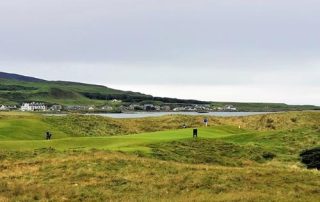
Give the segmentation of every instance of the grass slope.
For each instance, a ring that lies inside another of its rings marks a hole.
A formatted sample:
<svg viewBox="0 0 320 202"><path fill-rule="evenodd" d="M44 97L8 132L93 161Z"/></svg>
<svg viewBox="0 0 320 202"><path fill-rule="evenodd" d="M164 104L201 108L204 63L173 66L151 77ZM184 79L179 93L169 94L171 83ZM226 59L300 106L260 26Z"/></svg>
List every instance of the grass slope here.
<svg viewBox="0 0 320 202"><path fill-rule="evenodd" d="M32 140L39 139L39 140L44 138L44 133L47 131L51 131L55 134L55 138L61 138L69 136L55 127L45 122L43 122L39 116L33 114L23 113L0 113L0 140Z"/></svg>
<svg viewBox="0 0 320 202"><path fill-rule="evenodd" d="M1 104L21 104L22 102L35 101L56 104L70 105L74 104L93 105L100 105L106 102L106 100L92 99L88 98L84 93L100 94L105 96L110 95L118 96L120 95L130 97L143 97L147 98L149 96L138 93L118 90L109 88L104 86L86 84L70 82L56 81L39 81L35 82L31 81L23 81L11 79L0 79L0 98Z"/></svg>

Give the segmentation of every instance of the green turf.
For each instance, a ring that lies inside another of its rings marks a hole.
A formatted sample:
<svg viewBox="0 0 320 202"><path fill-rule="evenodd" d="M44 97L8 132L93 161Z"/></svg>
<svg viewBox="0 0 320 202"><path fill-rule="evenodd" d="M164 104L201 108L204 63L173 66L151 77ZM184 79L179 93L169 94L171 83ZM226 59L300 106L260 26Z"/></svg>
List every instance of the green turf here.
<svg viewBox="0 0 320 202"><path fill-rule="evenodd" d="M0 140L33 140L37 139L40 140L44 138L44 135L46 131L51 131L55 134L55 138L61 138L69 136L67 135L58 129L54 127L49 124L39 120L39 118L35 116L25 116L21 117L13 115L11 116L6 116L2 118L0 116Z"/></svg>
<svg viewBox="0 0 320 202"><path fill-rule="evenodd" d="M93 149L91 148L99 149L120 150L125 151L144 150L148 150L147 145L157 143L192 138L192 129L179 129L181 130L165 131L149 133L145 133L134 135L121 136L103 137L74 137L54 139L49 141L45 140L6 140L0 141L0 148L7 150L32 150L42 148L50 147L54 148L58 150L79 149ZM238 128L229 126L219 126L211 128L199 128L199 135L203 138L218 138L230 136L235 134L239 135L243 133L243 130L239 130Z"/></svg>

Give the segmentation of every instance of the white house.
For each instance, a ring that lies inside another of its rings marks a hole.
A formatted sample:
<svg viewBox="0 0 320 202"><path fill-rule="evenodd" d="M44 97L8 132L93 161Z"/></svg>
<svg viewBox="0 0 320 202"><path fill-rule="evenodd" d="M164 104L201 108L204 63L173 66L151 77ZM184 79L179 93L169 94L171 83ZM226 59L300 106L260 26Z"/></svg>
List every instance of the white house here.
<svg viewBox="0 0 320 202"><path fill-rule="evenodd" d="M161 109L161 107L159 106L154 106L154 107L156 111L160 111Z"/></svg>
<svg viewBox="0 0 320 202"><path fill-rule="evenodd" d="M47 108L46 107L43 103L37 103L33 102L31 103L23 103L23 105L22 105L20 110L23 111L46 111Z"/></svg>
<svg viewBox="0 0 320 202"><path fill-rule="evenodd" d="M115 103L120 103L122 101L120 100L114 99L110 102Z"/></svg>
<svg viewBox="0 0 320 202"><path fill-rule="evenodd" d="M50 110L55 111L61 111L62 110L62 106L60 105L53 105L50 109Z"/></svg>
<svg viewBox="0 0 320 202"><path fill-rule="evenodd" d="M112 111L113 109L113 107L111 106L104 106L100 109L103 110L108 111Z"/></svg>
<svg viewBox="0 0 320 202"><path fill-rule="evenodd" d="M237 111L237 108L232 105L227 105L223 108L226 110L231 111Z"/></svg>
<svg viewBox="0 0 320 202"><path fill-rule="evenodd" d="M163 111L170 111L171 109L171 107L169 106L162 106L161 109Z"/></svg>
<svg viewBox="0 0 320 202"><path fill-rule="evenodd" d="M8 110L8 107L4 105L1 105L0 107L0 111L4 111Z"/></svg>

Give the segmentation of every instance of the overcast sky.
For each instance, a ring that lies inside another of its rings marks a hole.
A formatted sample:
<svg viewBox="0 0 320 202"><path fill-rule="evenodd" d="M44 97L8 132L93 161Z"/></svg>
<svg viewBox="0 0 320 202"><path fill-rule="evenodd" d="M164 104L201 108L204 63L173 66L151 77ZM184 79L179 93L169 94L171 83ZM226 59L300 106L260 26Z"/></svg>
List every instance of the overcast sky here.
<svg viewBox="0 0 320 202"><path fill-rule="evenodd" d="M0 71L13 72L53 80L67 80L101 84L118 89L138 91L152 95L218 101L283 102L293 104L313 104L320 105L320 0L145 0L2 0L0 4Z"/></svg>

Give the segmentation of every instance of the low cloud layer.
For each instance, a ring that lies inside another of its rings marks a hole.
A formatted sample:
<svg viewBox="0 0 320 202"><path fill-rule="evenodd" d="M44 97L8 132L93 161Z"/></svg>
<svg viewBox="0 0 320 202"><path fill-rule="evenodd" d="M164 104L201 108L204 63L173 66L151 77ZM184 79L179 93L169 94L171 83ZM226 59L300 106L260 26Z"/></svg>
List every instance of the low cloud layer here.
<svg viewBox="0 0 320 202"><path fill-rule="evenodd" d="M185 0L155 0L151 1L143 0L132 1L126 0L11 0L0 2L0 70L30 75L53 80L68 80L95 83L158 95L209 100L286 102L296 104L320 104L320 64L319 54L320 50L320 3L314 0L298 1L299 0L267 1L239 0L219 1L201 0L197 1ZM184 90L187 85L189 90Z"/></svg>

